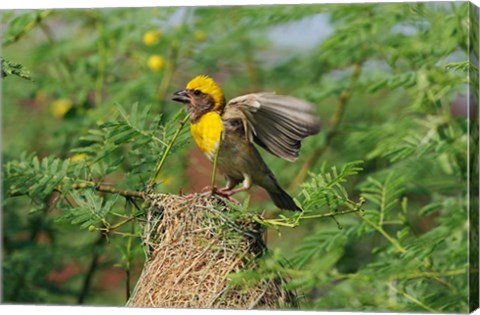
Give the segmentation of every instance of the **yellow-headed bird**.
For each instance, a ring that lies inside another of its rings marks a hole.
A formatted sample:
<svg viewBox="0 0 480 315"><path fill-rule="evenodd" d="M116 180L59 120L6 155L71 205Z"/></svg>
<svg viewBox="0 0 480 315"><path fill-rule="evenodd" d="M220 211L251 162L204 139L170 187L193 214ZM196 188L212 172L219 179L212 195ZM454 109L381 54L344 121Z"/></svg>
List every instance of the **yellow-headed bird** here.
<svg viewBox="0 0 480 315"><path fill-rule="evenodd" d="M253 143L257 144L272 154L289 161L294 161L298 156L302 139L319 132L320 126L318 117L314 114L312 105L294 97L277 95L273 93L259 93L249 94L237 97L226 103L223 92L213 79L207 76L202 75L194 78L187 84L186 89L179 91L174 94L173 100L187 105L187 110L190 114L191 128L191 133L200 150L213 162L218 150L217 163L218 170L227 177L227 186L221 189L215 189L216 193L227 197L241 191L247 190L254 184L261 186L268 192L275 205L281 209L296 210L301 210L287 193L281 187L273 174L263 160ZM237 185L242 182L244 186L234 189Z"/></svg>

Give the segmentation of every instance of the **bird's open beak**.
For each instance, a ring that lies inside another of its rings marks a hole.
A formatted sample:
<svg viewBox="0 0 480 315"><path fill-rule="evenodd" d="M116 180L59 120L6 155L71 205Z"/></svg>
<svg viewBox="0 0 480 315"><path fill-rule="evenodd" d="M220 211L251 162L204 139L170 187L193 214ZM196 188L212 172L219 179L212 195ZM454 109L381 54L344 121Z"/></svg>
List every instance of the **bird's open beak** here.
<svg viewBox="0 0 480 315"><path fill-rule="evenodd" d="M173 95L175 96L171 99L174 101L176 101L182 103L190 103L190 98L186 90L182 90L177 92L176 91Z"/></svg>

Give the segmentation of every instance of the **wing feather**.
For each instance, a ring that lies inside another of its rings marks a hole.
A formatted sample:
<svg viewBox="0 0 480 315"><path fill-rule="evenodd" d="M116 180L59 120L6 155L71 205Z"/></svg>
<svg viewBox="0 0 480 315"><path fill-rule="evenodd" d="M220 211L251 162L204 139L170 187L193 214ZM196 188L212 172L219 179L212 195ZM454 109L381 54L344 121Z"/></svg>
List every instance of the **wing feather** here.
<svg viewBox="0 0 480 315"><path fill-rule="evenodd" d="M247 122L248 127L246 137L264 148L269 152L279 157L293 162L298 156L301 146L301 141L306 137L318 133L320 129L320 123L318 118L315 114L311 104L302 100L289 96L277 95L273 93L255 93L238 97L229 101L225 108L224 114L236 113L236 116L241 115Z"/></svg>

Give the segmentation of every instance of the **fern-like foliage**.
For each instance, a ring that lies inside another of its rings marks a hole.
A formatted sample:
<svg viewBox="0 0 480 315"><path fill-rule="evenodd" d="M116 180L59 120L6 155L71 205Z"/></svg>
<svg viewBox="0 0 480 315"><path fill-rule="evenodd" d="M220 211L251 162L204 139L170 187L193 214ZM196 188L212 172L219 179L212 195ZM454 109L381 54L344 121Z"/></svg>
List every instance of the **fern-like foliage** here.
<svg viewBox="0 0 480 315"><path fill-rule="evenodd" d="M178 126L181 110L170 120L163 123L161 115L153 115L150 106L146 106L141 110L136 102L128 114L120 105L116 106L117 114L109 121L99 123L98 128L89 130L87 135L80 138L81 146L72 150L73 153L86 154L91 158L91 164L98 164L102 167L97 168L98 176L104 176L122 167L129 173L140 175L145 180L154 167L156 163L165 151L169 140ZM180 136L174 144L172 152L181 147L187 142L187 134L184 129Z"/></svg>
<svg viewBox="0 0 480 315"><path fill-rule="evenodd" d="M355 203L350 200L347 190L344 185L347 180L347 178L355 175L363 169L359 166L364 162L360 161L356 161L345 164L339 171L334 165L329 172L326 169L326 165L324 162L318 174L310 173L311 179L302 186L303 188L299 195L302 196L302 204L305 210L310 211L318 210L326 206L329 210L337 211L343 207L355 205Z"/></svg>
<svg viewBox="0 0 480 315"><path fill-rule="evenodd" d="M335 165L328 172L324 163L321 170L318 174L310 173L311 179L303 184L298 200L303 210L290 216L280 215L279 219L258 219L259 222L270 227L278 228L282 226L294 227L299 225L302 220L327 217L334 217L337 215L361 211L361 207L363 203L363 198L356 202L350 199L348 192L344 185L348 177L352 177L362 170L360 166L363 161L356 161L345 164L339 171Z"/></svg>
<svg viewBox="0 0 480 315"><path fill-rule="evenodd" d="M367 202L364 208L364 210L368 217L376 222L381 226L384 224L385 220L392 219L396 219L405 220L404 213L400 212L398 218L390 218L392 211L393 210L400 205L401 200L400 198L405 189L405 182L402 177L394 173L389 173L383 182L368 176L365 182L364 181L360 187L361 193Z"/></svg>
<svg viewBox="0 0 480 315"><path fill-rule="evenodd" d="M151 115L149 106L138 112L138 104L133 104L130 114L118 106L118 116L107 122L100 123L97 128L88 130L87 135L81 138L82 146L71 151L81 157L81 160L61 159L51 156L40 159L34 154L22 154L18 159L9 161L4 166L4 183L6 200L12 197L21 196L28 196L36 205L33 210L43 209L46 205L46 201L54 192L58 192L59 196L55 198L55 205L64 211L63 215L58 217L58 221L65 221L80 225L80 228L109 226L107 216L115 205L115 201L121 191L112 189L113 199L105 200L101 197L95 195L95 190L102 186L104 191L109 191L108 187L112 183L102 183L101 179L115 171L120 167L126 167L131 173L144 175L129 180L133 187L140 190L144 189L148 175L154 172L155 164L165 151L169 138L175 131L180 113L170 121L162 125L160 116ZM178 138L173 147L178 148L186 142L186 136Z"/></svg>
<svg viewBox="0 0 480 315"><path fill-rule="evenodd" d="M4 301L13 302L77 303L84 300L92 272L85 273L81 289L77 277L60 288L49 280L51 273L74 261L83 271L94 265L100 251L108 263L119 263L129 273L131 267L144 262L138 237L138 214L144 212L140 197L146 186L157 191L177 192L199 182L198 176L211 177L209 166L183 150L188 138L181 112L167 104L168 95L186 83L196 72L215 76L228 98L251 92L270 91L300 97L312 102L322 121L323 131L303 141L299 160L290 164L265 154L265 160L284 188L295 178L288 191L303 212L274 212L271 207L261 215L254 213L249 216L279 233L266 237L271 250L257 270L228 276L236 283L259 281L283 273L289 280L287 287L299 291L301 309L312 310L466 313L476 305L468 301L469 285L475 287L478 271L477 251L468 252L468 237L478 219L476 211L478 181L467 184L466 180L478 177L478 123L467 86L478 87L478 60L468 60L478 54L478 15L469 3L390 3L380 4L181 8L185 20L177 27L168 27L176 8L98 11L94 10L2 12L6 27L3 52L10 61L20 48L38 84L7 77L4 82L4 115L5 140L3 170L4 262ZM236 220L264 205L255 195L231 206L229 216ZM73 37L57 36L47 21L51 17L77 31ZM23 66L2 59L2 75L28 76ZM291 29L316 30L307 45L298 45L298 39L288 35ZM161 24L162 38L151 45L141 45L141 35L158 29ZM122 306L125 301L108 290L95 290L95 303L107 296ZM157 54L166 61L161 70L139 63ZM46 35L34 41L21 40L40 31ZM103 249L105 237L121 251ZM24 121L34 111L41 119ZM478 98L478 90L470 89L471 94ZM22 151L39 153L19 156ZM477 241L473 233L469 244Z"/></svg>
<svg viewBox="0 0 480 315"><path fill-rule="evenodd" d="M70 194L71 199L67 203L59 204L60 209L64 210L62 214L55 219L59 222L62 221L66 221L76 225L83 229L88 228L95 229L95 226L100 225L107 229L111 226L107 219L107 215L111 212L118 198L118 195L104 202L104 198L97 195L94 189L88 189L81 192L73 191Z"/></svg>
<svg viewBox="0 0 480 315"><path fill-rule="evenodd" d="M41 160L34 154L29 154L23 153L18 160L9 161L4 166L4 183L6 191L6 197L20 195L26 195L34 199L43 199L57 189L67 191L71 185L82 178L84 174L84 163L72 163L68 160L63 160L53 157L46 157Z"/></svg>
<svg viewBox="0 0 480 315"><path fill-rule="evenodd" d="M21 78L28 80L32 80L32 78L29 71L22 65L14 62L12 62L0 57L1 68L0 77L4 78L11 75L20 77Z"/></svg>

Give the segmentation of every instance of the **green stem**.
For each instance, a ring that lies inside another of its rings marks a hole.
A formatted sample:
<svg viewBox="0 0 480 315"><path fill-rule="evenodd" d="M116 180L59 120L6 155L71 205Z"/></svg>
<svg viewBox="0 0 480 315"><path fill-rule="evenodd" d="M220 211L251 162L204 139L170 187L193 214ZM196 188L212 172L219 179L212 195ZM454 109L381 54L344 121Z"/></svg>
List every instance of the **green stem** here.
<svg viewBox="0 0 480 315"><path fill-rule="evenodd" d="M188 113L180 123L179 126L176 131L172 138L169 142L165 150L165 151L157 165L153 176L152 177L149 182L149 186L153 185L160 172L173 145L180 133L189 118L189 114Z"/></svg>
<svg viewBox="0 0 480 315"><path fill-rule="evenodd" d="M376 224L370 220L365 216L360 216L362 219L375 229L387 239L396 249L399 253L403 254L407 252L407 250L403 247L402 247L398 241L387 233L383 228L383 227ZM431 278L451 289L452 285L442 279L438 276L435 276L435 272L431 272ZM419 261L421 262L426 269L431 269L429 265L427 263ZM417 257L413 258L418 261L420 260Z"/></svg>
<svg viewBox="0 0 480 315"><path fill-rule="evenodd" d="M330 217L335 217L339 215L342 215L350 213L357 212L361 211L360 207L355 209L342 211L331 212L322 214L310 215L303 215L303 211L293 222L290 223L284 219L261 219L257 217L253 217L255 218L253 219L259 223L281 226L290 227L294 227L298 226L300 220L306 219L310 219Z"/></svg>
<svg viewBox="0 0 480 315"><path fill-rule="evenodd" d="M465 274L468 271L465 269L453 269L455 270L451 270L440 272L421 272L413 273L409 274L404 277L401 278L403 279L407 279L426 278L433 278L435 279L439 277L447 277L461 275Z"/></svg>
<svg viewBox="0 0 480 315"><path fill-rule="evenodd" d="M370 220L365 216L360 216L362 219L375 229L381 234L396 248L398 252L403 253L407 252L406 251L406 249L402 247L398 241L394 238L389 235L382 227L376 224Z"/></svg>
<svg viewBox="0 0 480 315"><path fill-rule="evenodd" d="M360 211L360 209L351 209L353 210L349 210L333 212L323 214L309 215L302 216L301 219L309 219L316 218L329 217L333 217L333 216L346 214Z"/></svg>
<svg viewBox="0 0 480 315"><path fill-rule="evenodd" d="M117 229L129 222L135 219L136 217L134 216L132 216L128 218L108 228L108 231L116 230Z"/></svg>
<svg viewBox="0 0 480 315"><path fill-rule="evenodd" d="M387 286L392 289L398 293L402 295L409 300L413 302L426 310L433 313L439 313L439 311L432 308L422 302L414 297L403 291L398 289L391 284L389 283L388 282Z"/></svg>

